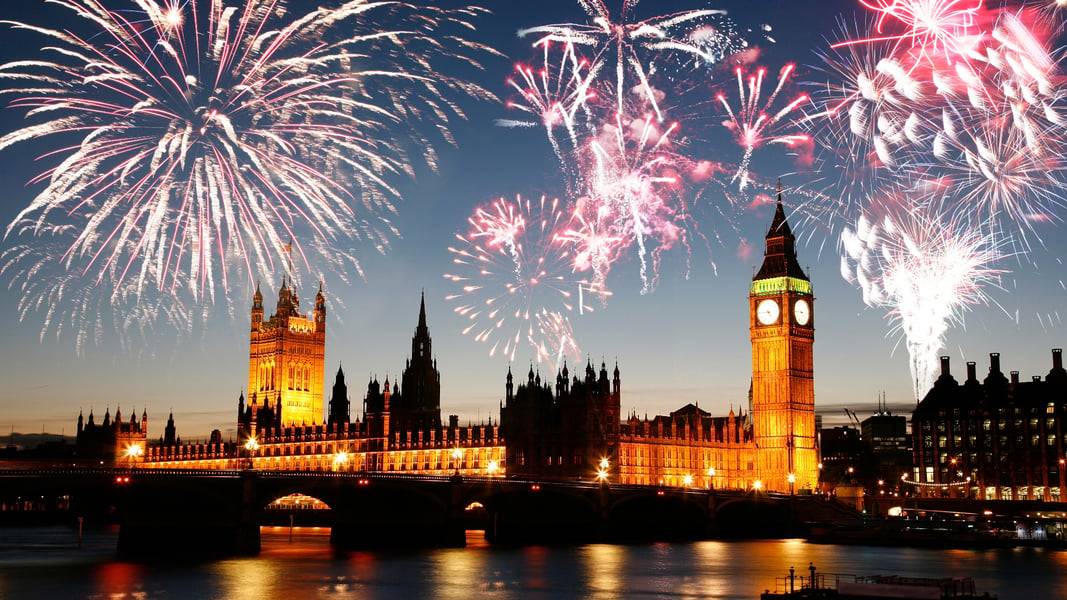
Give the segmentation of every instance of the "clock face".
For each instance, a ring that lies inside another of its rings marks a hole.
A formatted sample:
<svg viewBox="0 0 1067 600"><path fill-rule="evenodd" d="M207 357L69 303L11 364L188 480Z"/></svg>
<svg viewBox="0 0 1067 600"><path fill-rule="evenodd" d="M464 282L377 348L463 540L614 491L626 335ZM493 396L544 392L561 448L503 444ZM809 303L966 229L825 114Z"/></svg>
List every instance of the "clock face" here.
<svg viewBox="0 0 1067 600"><path fill-rule="evenodd" d="M795 322L800 325L807 325L810 319L810 308L808 302L803 299L799 299L794 305Z"/></svg>
<svg viewBox="0 0 1067 600"><path fill-rule="evenodd" d="M761 324L768 325L777 321L780 312L779 307L776 301L771 299L765 299L758 304L757 311L757 318Z"/></svg>

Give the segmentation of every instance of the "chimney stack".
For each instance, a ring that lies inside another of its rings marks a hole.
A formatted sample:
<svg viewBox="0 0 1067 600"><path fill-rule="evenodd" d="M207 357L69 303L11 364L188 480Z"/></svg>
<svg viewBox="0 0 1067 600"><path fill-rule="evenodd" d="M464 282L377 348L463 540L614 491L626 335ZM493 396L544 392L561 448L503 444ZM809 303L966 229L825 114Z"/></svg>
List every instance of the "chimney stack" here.
<svg viewBox="0 0 1067 600"><path fill-rule="evenodd" d="M976 364L973 360L966 363L967 371L967 381L976 381Z"/></svg>
<svg viewBox="0 0 1067 600"><path fill-rule="evenodd" d="M946 377L950 375L950 356L940 356L941 370L941 375Z"/></svg>
<svg viewBox="0 0 1067 600"><path fill-rule="evenodd" d="M1053 369L1059 370L1063 368L1062 355L1062 349L1057 348L1052 350L1053 362Z"/></svg>
<svg viewBox="0 0 1067 600"><path fill-rule="evenodd" d="M1000 373L1000 354L995 352L990 354L990 373Z"/></svg>
<svg viewBox="0 0 1067 600"><path fill-rule="evenodd" d="M1011 382L1012 386L1018 385L1019 383L1020 372L1016 370L1010 372Z"/></svg>

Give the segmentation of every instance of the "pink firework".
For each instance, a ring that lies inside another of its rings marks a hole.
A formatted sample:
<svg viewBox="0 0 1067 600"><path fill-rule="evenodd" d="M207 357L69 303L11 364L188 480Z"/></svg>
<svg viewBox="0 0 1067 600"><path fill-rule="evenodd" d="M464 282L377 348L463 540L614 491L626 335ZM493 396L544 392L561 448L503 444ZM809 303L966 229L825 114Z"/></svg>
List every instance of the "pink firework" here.
<svg viewBox="0 0 1067 600"><path fill-rule="evenodd" d="M613 239L616 248L602 248L597 255L602 258L619 255L624 248L636 246L641 264L642 294L654 290L663 253L680 243L686 250L687 262L689 257L686 224L689 218L677 198L682 182L682 158L670 150L670 137L678 128L677 122L661 127L653 116L631 120L616 114L614 126L604 128L604 135L588 144L590 171L584 182L586 192L578 205L584 209L586 224L596 222L595 230L601 231L599 239L603 244ZM601 274L606 274L608 266L603 264Z"/></svg>
<svg viewBox="0 0 1067 600"><path fill-rule="evenodd" d="M916 50L920 58L931 58L934 54L964 56L982 35L978 22L984 0L860 0L860 4L878 14L875 30L878 35L862 39L840 42L834 46L892 40L900 46L910 46ZM897 33L887 33L887 22L894 22L904 29Z"/></svg>
<svg viewBox="0 0 1067 600"><path fill-rule="evenodd" d="M602 294L598 286L575 274L570 243L558 235L568 228L569 215L561 209L559 200L543 197L537 202L517 196L514 203L503 198L477 210L469 219L470 231L465 235L457 235L458 246L449 248L458 271L454 274L445 274L445 278L461 286L461 292L447 296L447 300L457 302L454 311L472 321L462 332L474 336L476 341L490 344L490 356L500 352L513 361L520 346L529 340L535 350L541 344L537 315L543 310L581 313L594 310L586 301Z"/></svg>
<svg viewBox="0 0 1067 600"><path fill-rule="evenodd" d="M737 111L731 107L723 93L716 96L729 118L723 125L731 130L735 138L744 149L744 154L733 180L738 181L741 191L747 186L749 177L748 169L753 151L758 147L769 144L780 144L793 147L810 142L810 138L807 134L785 131L792 123L785 118L809 100L807 95L799 95L776 111L771 109L794 70L795 65L787 64L780 71L776 87L766 99L762 101L762 90L766 69L761 67L755 74L745 77L741 67L736 68L739 102Z"/></svg>
<svg viewBox="0 0 1067 600"><path fill-rule="evenodd" d="M515 65L516 76L508 79L506 83L518 93L518 98L506 101L508 108L529 114L534 119L499 119L496 124L507 127L544 127L557 158L566 166L568 152L562 149L555 133L560 129L566 132L572 151L577 145L576 120L583 111L588 112L587 103L597 96L591 87L596 74L587 60L576 54L573 42L568 41L559 43L544 39L535 44L543 49L543 64L538 68L520 64Z"/></svg>

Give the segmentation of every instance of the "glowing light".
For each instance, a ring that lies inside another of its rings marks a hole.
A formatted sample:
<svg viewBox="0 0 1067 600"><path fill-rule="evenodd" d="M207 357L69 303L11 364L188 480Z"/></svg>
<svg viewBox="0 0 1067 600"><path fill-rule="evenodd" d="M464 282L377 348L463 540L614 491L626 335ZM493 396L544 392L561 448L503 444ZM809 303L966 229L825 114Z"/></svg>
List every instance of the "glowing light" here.
<svg viewBox="0 0 1067 600"><path fill-rule="evenodd" d="M346 451L339 451L334 455L333 462L333 467L336 469L344 468L350 461L350 454Z"/></svg>
<svg viewBox="0 0 1067 600"><path fill-rule="evenodd" d="M599 463L600 470L601 469L606 470L608 469L610 464L608 459L606 458L602 458Z"/></svg>
<svg viewBox="0 0 1067 600"><path fill-rule="evenodd" d="M755 481L754 481L752 486L754 490L758 490L762 489L763 485L761 480L757 480Z"/></svg>
<svg viewBox="0 0 1067 600"><path fill-rule="evenodd" d="M691 486L693 482L693 478L691 474L686 474L683 478L683 484L686 488L687 487Z"/></svg>
<svg viewBox="0 0 1067 600"><path fill-rule="evenodd" d="M126 447L125 453L128 458L133 459L142 457L144 453L144 449L142 445L137 443L133 443Z"/></svg>
<svg viewBox="0 0 1067 600"><path fill-rule="evenodd" d="M790 484L794 484L796 482L796 478L795 474L791 473L789 473L787 479Z"/></svg>
<svg viewBox="0 0 1067 600"><path fill-rule="evenodd" d="M259 444L255 437L249 437L243 447L248 451L253 453L258 450Z"/></svg>
<svg viewBox="0 0 1067 600"><path fill-rule="evenodd" d="M490 460L487 465L487 471L490 476L494 475L498 472L499 468L499 463L495 460Z"/></svg>

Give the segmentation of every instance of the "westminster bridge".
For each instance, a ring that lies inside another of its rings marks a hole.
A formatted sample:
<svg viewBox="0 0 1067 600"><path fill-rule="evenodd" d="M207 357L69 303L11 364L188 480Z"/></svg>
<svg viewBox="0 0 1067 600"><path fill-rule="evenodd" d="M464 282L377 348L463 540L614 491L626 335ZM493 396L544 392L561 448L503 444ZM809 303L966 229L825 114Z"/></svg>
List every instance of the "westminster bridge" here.
<svg viewBox="0 0 1067 600"><path fill-rule="evenodd" d="M795 533L796 524L841 516L832 505L817 497L681 487L614 485L609 482L541 481L496 477L471 477L349 472L234 470L143 470L124 468L63 468L0 471L0 500L9 503L16 498L49 503L71 516L119 523L119 551L136 555L255 554L260 548L259 527L271 502L293 494L308 495L330 506L331 544L340 549L377 549L395 547L464 545L472 506L483 516L477 529L484 529L491 544L510 544L703 539L716 536L785 537Z"/></svg>

